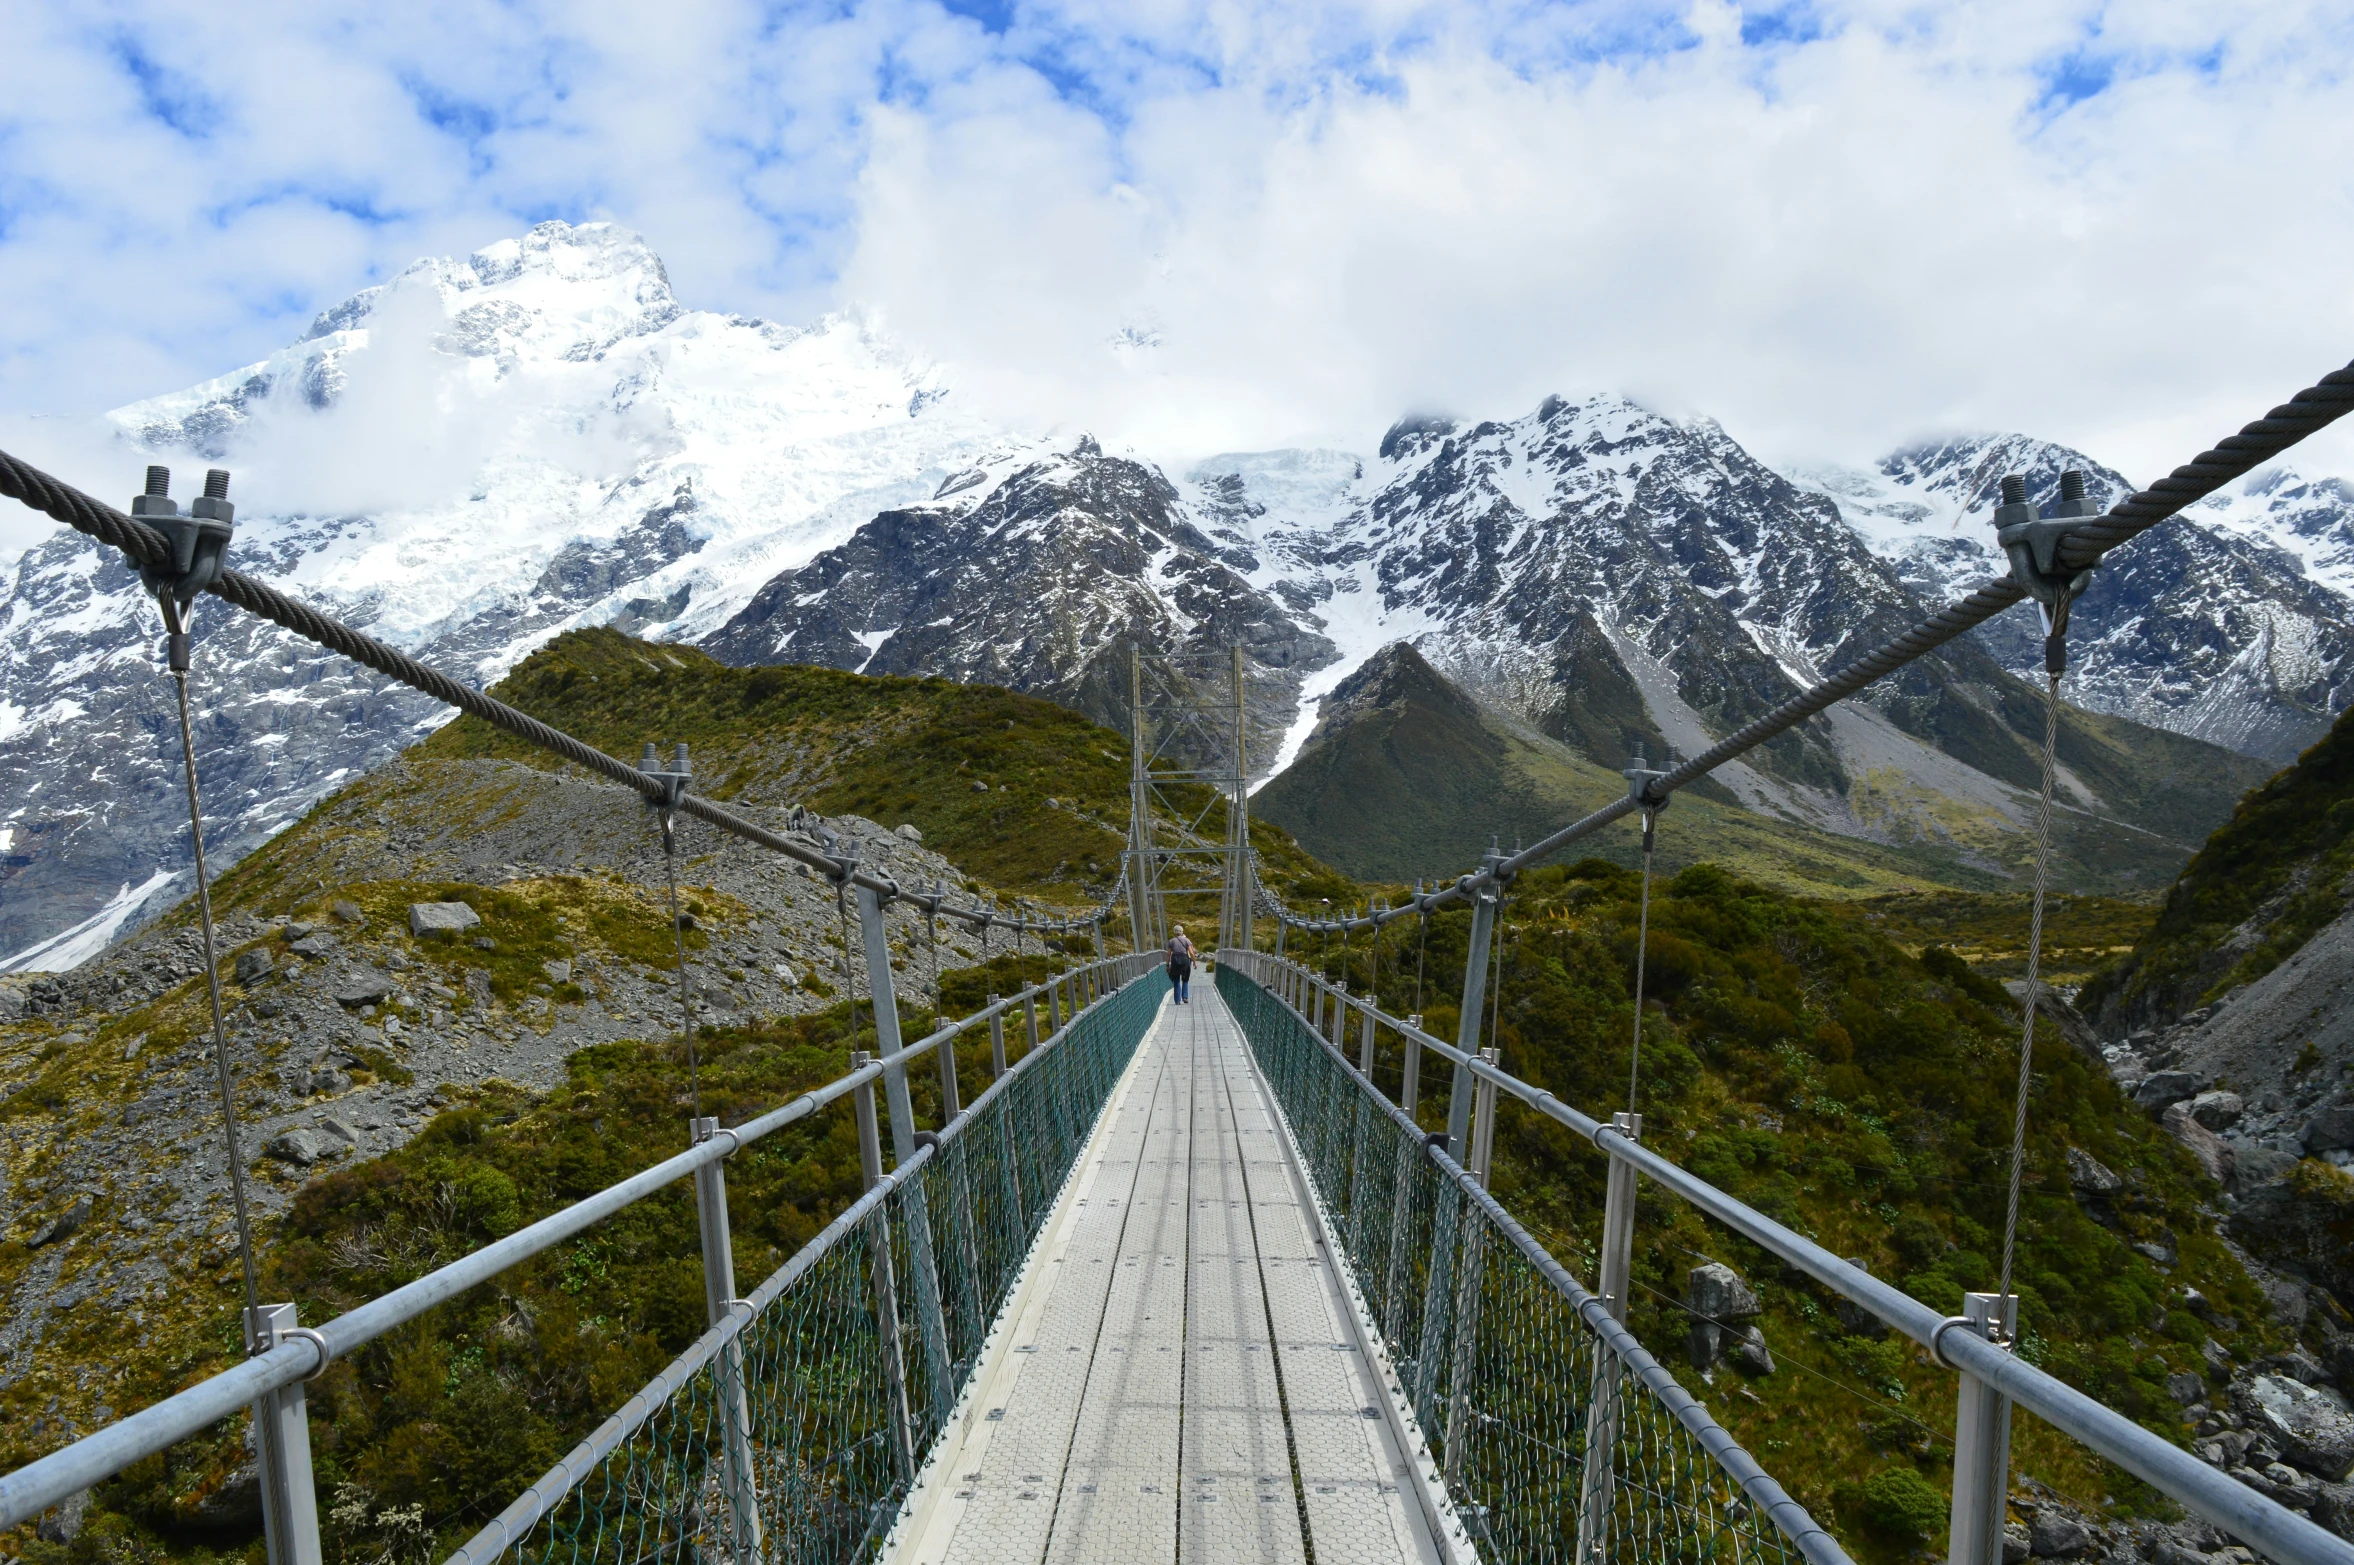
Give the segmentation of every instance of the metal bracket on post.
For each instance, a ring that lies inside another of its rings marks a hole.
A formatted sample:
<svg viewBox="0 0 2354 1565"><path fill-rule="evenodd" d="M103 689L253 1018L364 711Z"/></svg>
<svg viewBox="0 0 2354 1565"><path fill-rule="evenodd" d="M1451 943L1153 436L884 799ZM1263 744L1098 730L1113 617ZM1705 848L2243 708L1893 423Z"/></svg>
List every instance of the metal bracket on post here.
<svg viewBox="0 0 2354 1565"><path fill-rule="evenodd" d="M914 1429L907 1395L905 1359L898 1317L896 1283L886 1202L878 1204L867 1220L871 1283L886 1384L887 1417L891 1427L894 1454L902 1481L912 1483L915 1473ZM862 1083L853 1091L854 1109L865 1190L872 1190L883 1178L879 1128L872 1081ZM871 1064L873 1056L865 1051L851 1053L853 1072Z"/></svg>
<svg viewBox="0 0 2354 1565"><path fill-rule="evenodd" d="M919 1327L935 1407L946 1412L951 1384L944 1318L926 1206L919 1186L909 1191L905 1213ZM887 934L880 901L872 888L860 885L857 896L879 1057L888 1062L902 1047ZM894 1168L902 1168L916 1155L917 1134L904 1063L891 1063L884 1070L885 1099L889 1116Z"/></svg>
<svg viewBox="0 0 2354 1565"><path fill-rule="evenodd" d="M740 1334L723 1348L714 1367L718 1407L723 1423L723 1493L734 1539L736 1560L748 1565L760 1559L763 1547L750 1414ZM736 1296L731 1235L723 1163L714 1159L695 1170L695 1189L709 1324L717 1325L726 1317ZM712 1140L723 1129L715 1116L689 1120L690 1146Z"/></svg>
<svg viewBox="0 0 2354 1565"><path fill-rule="evenodd" d="M992 1081L1001 1078L1006 1074L1008 1067L1005 1050L1003 1012L999 1008L1000 996L993 992L987 997L990 1010L989 1023Z"/></svg>
<svg viewBox="0 0 2354 1565"><path fill-rule="evenodd" d="M2002 1565L2012 1404L1992 1386L1965 1373L1959 1375L1948 1558L1952 1565ZM2017 1295L1965 1293L1962 1316L1949 1319L1935 1334L1940 1340L1949 1329L2004 1343L2015 1339Z"/></svg>
<svg viewBox="0 0 2354 1565"><path fill-rule="evenodd" d="M267 1555L270 1565L323 1565L304 1384L298 1381L257 1399L252 1409L262 1491ZM289 1303L255 1307L246 1322L249 1351L256 1354L270 1350L287 1337L300 1334L296 1305Z"/></svg>
<svg viewBox="0 0 2354 1565"><path fill-rule="evenodd" d="M1608 1521L1614 1493L1614 1458L1618 1441L1622 1369L1615 1355L1598 1346L1590 1392L1576 1559L1582 1562L1598 1561L1608 1548ZM1631 1283L1631 1249L1637 1187L1633 1165L1615 1156L1609 1163L1598 1282L1605 1309L1623 1325ZM1612 1127L1631 1140L1640 1140L1641 1114L1623 1111L1612 1114Z"/></svg>
<svg viewBox="0 0 2354 1565"><path fill-rule="evenodd" d="M1492 1080L1479 1076L1474 1092L1474 1113L1469 1171L1483 1190L1490 1187L1490 1170L1498 1089ZM1490 1066L1499 1065L1500 1051L1492 1046L1481 1050L1481 1061Z"/></svg>

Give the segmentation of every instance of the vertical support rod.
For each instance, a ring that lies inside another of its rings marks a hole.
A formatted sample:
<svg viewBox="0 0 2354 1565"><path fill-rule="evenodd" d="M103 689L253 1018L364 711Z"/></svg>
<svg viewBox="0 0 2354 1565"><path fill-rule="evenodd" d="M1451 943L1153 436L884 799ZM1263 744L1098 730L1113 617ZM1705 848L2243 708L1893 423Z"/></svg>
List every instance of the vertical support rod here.
<svg viewBox="0 0 2354 1565"><path fill-rule="evenodd" d="M1368 1002L1362 1008L1362 1020L1359 1057L1359 1067L1369 1086L1372 1085L1376 1051L1376 1006Z"/></svg>
<svg viewBox="0 0 2354 1565"><path fill-rule="evenodd" d="M1615 1355L1598 1346L1590 1391L1576 1559L1583 1565L1591 1565L1606 1553L1609 1543L1609 1515L1615 1495L1614 1463L1619 1433L1622 1368ZM1637 1184L1632 1166L1621 1159L1610 1159L1601 1249L1599 1285L1604 1305L1614 1319L1625 1322L1630 1287L1632 1235ZM1623 1111L1614 1113L1612 1124L1630 1139L1640 1140L1641 1115Z"/></svg>
<svg viewBox="0 0 2354 1565"><path fill-rule="evenodd" d="M1992 1386L1964 1373L1959 1378L1948 1558L1951 1565L2001 1565L2011 1425L2011 1403ZM1963 1325L1953 1328L1995 1341L2012 1341L2015 1332L2017 1294L1966 1292L1962 1312Z"/></svg>
<svg viewBox="0 0 2354 1565"><path fill-rule="evenodd" d="M1498 896L1493 886L1483 887L1474 899L1470 944L1466 960L1457 1046L1466 1056L1476 1053L1479 1046L1481 1011L1485 996L1489 950L1497 914ZM1459 1153L1466 1148L1473 1098L1473 1077L1467 1063L1458 1062L1454 1071L1449 1108L1448 1146ZM1492 866L1496 854L1492 848L1487 859Z"/></svg>
<svg viewBox="0 0 2354 1565"><path fill-rule="evenodd" d="M1062 980L1059 975L1049 978L1045 987L1047 1000L1050 1036L1061 1031L1063 1025L1062 1010L1059 995Z"/></svg>
<svg viewBox="0 0 2354 1565"><path fill-rule="evenodd" d="M908 1232L910 1265L932 1406L944 1414L950 1399L951 1384L942 1305L928 1217L920 1183L906 1192L904 1219ZM860 885L857 894L879 1057L888 1062L902 1047L886 928L880 899L872 888ZM902 1167L916 1155L917 1133L904 1063L886 1064L884 1072L885 1098L889 1116L894 1168Z"/></svg>
<svg viewBox="0 0 2354 1565"><path fill-rule="evenodd" d="M1235 900L1231 944L1245 952L1253 948L1252 911L1252 852L1249 831L1249 798L1243 650L1238 643L1233 648L1235 788L1233 812L1235 818L1236 858L1234 870Z"/></svg>
<svg viewBox="0 0 2354 1565"><path fill-rule="evenodd" d="M912 1482L915 1474L915 1446L906 1386L905 1360L899 1322L890 1230L885 1200L870 1215L866 1223L870 1258L870 1276L885 1378L886 1412L894 1457L902 1482ZM873 1082L868 1081L855 1088L853 1099L865 1190L872 1190L884 1177ZM854 1072L871 1063L873 1056L865 1051L854 1051L850 1060Z"/></svg>
<svg viewBox="0 0 2354 1565"><path fill-rule="evenodd" d="M1028 1047L1033 1052L1040 1047L1041 1037L1038 1022L1035 990L1024 994L1024 1008Z"/></svg>
<svg viewBox="0 0 2354 1565"><path fill-rule="evenodd" d="M740 1335L726 1343L715 1365L716 1398L723 1425L723 1495L732 1531L736 1560L750 1565L762 1556L762 1531L753 1454L752 1431ZM695 1189L709 1325L718 1325L737 1302L731 1236L723 1163L715 1160L696 1170ZM700 1117L689 1120L690 1146L711 1140L720 1129L717 1117Z"/></svg>
<svg viewBox="0 0 2354 1565"><path fill-rule="evenodd" d="M304 1383L299 1381L257 1399L252 1408L262 1489L267 1557L271 1565L322 1565L323 1557L316 1502ZM255 1355L272 1349L299 1325L296 1305L290 1303L254 1306L247 1314L246 1326L249 1349Z"/></svg>
<svg viewBox="0 0 2354 1565"><path fill-rule="evenodd" d="M1348 986L1346 979L1334 982L1330 1002L1329 1036L1336 1050L1340 1051L1345 1059L1346 1049L1345 1030L1346 1026Z"/></svg>
<svg viewBox="0 0 2354 1565"><path fill-rule="evenodd" d="M1423 1017L1418 1012L1406 1018L1411 1029L1404 1041L1399 1107L1411 1118L1416 1114L1419 1101L1420 1034Z"/></svg>
<svg viewBox="0 0 2354 1565"><path fill-rule="evenodd" d="M993 1081L1004 1076L1008 1068L1005 1049L1003 1012L998 1009L1000 996L993 992L987 997L990 1008L989 1026L991 1053L991 1068Z"/></svg>

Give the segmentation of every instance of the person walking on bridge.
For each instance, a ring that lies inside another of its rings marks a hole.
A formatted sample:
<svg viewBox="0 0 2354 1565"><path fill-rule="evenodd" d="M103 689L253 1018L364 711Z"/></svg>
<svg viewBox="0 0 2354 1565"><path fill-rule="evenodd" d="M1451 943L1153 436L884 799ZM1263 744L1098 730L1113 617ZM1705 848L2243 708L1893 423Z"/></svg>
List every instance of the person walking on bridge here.
<svg viewBox="0 0 2354 1565"><path fill-rule="evenodd" d="M1167 970L1172 982L1176 1004L1189 1004L1189 982L1196 951L1181 925L1174 927L1172 937L1167 948Z"/></svg>

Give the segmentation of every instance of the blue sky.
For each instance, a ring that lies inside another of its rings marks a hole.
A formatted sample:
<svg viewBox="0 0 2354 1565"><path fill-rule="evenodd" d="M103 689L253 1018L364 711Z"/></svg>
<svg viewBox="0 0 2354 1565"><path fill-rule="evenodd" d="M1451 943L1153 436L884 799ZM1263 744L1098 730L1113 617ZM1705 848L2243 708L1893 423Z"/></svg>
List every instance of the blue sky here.
<svg viewBox="0 0 2354 1565"><path fill-rule="evenodd" d="M18 0L0 90L0 416L88 412L220 374L300 334L312 314L425 254L461 254L546 218L619 220L649 237L686 304L795 320L859 309L955 367L960 390L1022 421L1091 423L1173 451L1315 440L1361 445L1406 407L1511 416L1550 390L1618 389L1718 418L1766 450L1855 457L1932 428L2017 426L2080 441L2129 466L2168 459L2354 353L2354 212L2344 126L2354 122L2354 27L2341 4L1980 4L1278 4L891 0L878 4L336 4Z"/></svg>

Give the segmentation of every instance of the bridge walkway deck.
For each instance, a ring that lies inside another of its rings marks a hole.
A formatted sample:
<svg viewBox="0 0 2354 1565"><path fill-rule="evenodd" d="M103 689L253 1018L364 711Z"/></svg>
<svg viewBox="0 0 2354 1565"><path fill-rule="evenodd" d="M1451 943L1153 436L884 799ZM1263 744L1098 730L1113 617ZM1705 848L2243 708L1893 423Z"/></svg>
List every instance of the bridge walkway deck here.
<svg viewBox="0 0 2354 1565"><path fill-rule="evenodd" d="M1401 1450L1378 1404L1386 1394L1349 1324L1350 1305L1320 1244L1305 1185L1232 1016L1206 979L1183 1008L1167 1002L1113 1098L1012 1305L1012 1318L900 1531L896 1559L918 1565L1300 1561L1312 1556L1322 1565L1439 1559Z"/></svg>

